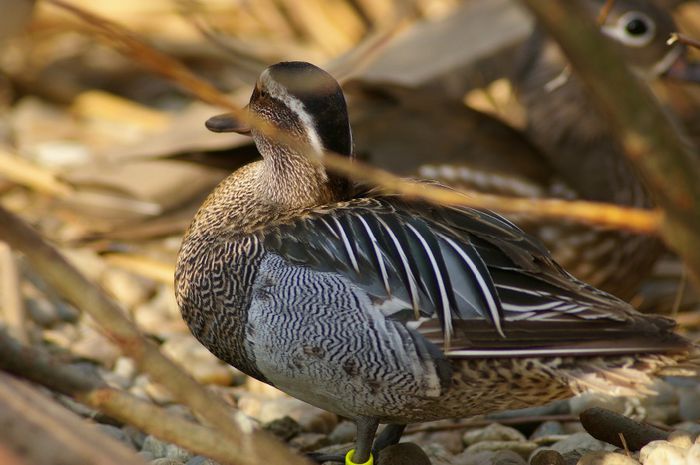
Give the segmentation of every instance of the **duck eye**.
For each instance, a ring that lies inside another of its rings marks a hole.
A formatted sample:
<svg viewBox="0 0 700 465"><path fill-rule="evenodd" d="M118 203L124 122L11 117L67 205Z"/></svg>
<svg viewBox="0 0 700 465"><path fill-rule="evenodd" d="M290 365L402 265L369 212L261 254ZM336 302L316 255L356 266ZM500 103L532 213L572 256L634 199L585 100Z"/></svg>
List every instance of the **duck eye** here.
<svg viewBox="0 0 700 465"><path fill-rule="evenodd" d="M654 39L656 26L654 22L646 15L637 11L629 11L621 16L615 24L604 26L603 31L610 36L624 45L632 47L642 47L647 45Z"/></svg>
<svg viewBox="0 0 700 465"><path fill-rule="evenodd" d="M625 24L625 29L627 33L633 36L640 36L645 34L649 29L645 21L640 18L634 18Z"/></svg>

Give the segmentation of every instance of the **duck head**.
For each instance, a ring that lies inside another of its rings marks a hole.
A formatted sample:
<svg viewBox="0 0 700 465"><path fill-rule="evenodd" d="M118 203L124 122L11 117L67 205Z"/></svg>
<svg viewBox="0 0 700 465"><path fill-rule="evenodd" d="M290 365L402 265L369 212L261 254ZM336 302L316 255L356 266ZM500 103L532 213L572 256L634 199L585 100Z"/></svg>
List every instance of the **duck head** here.
<svg viewBox="0 0 700 465"><path fill-rule="evenodd" d="M685 45L680 44L667 45L667 41L671 34L679 30L668 9L653 1L647 0L616 0L601 25L602 32L616 42L630 65L645 78L652 79L659 77L667 77L689 81L700 82L700 64L689 61ZM594 15L598 15L606 3L602 0L588 1Z"/></svg>
<svg viewBox="0 0 700 465"><path fill-rule="evenodd" d="M276 63L263 71L257 81L246 109L255 118L266 122L287 134L299 138L309 145L314 151L320 154L325 150L348 156L352 156L352 137L344 95L337 81L329 74L320 68L306 62L293 61ZM280 146L278 142L272 141L259 131L244 124L231 112L210 118L205 124L207 128L215 132L234 132L252 135L257 147L264 157Z"/></svg>

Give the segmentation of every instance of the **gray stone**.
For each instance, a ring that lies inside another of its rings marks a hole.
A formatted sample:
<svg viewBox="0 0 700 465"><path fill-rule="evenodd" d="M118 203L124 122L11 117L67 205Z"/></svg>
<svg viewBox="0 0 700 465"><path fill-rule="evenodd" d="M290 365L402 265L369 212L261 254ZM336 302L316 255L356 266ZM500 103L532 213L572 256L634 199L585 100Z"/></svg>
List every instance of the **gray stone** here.
<svg viewBox="0 0 700 465"><path fill-rule="evenodd" d="M140 450L143 446L144 441L147 436L146 434L135 427L130 425L126 425L122 427L122 430L126 436L128 436L131 442Z"/></svg>
<svg viewBox="0 0 700 465"><path fill-rule="evenodd" d="M106 434L131 447L136 448L130 437L121 429L111 425L103 424L96 424L97 428L102 432Z"/></svg>
<svg viewBox="0 0 700 465"><path fill-rule="evenodd" d="M378 465L431 465L431 462L426 453L416 444L408 442L409 443L402 443L389 446L382 450L379 458Z"/></svg>
<svg viewBox="0 0 700 465"><path fill-rule="evenodd" d="M686 421L673 425L674 430L685 431L696 437L700 434L700 423L693 422L687 421Z"/></svg>
<svg viewBox="0 0 700 465"><path fill-rule="evenodd" d="M580 456L588 452L600 450L612 450L614 447L602 441L600 441L594 438L587 433L576 433L554 444L549 448L558 452L563 455L570 452L577 452Z"/></svg>
<svg viewBox="0 0 700 465"><path fill-rule="evenodd" d="M166 449L166 457L180 461L184 463L188 461L192 456L190 452L174 444L167 444Z"/></svg>
<svg viewBox="0 0 700 465"><path fill-rule="evenodd" d="M479 442L488 441L526 441L525 436L517 430L513 428L501 425L497 423L494 423L484 428L465 432L462 438L465 445L469 446Z"/></svg>
<svg viewBox="0 0 700 465"><path fill-rule="evenodd" d="M541 423L530 436L530 440L536 440L543 437L550 437L562 435L566 434L564 428L560 422L554 421L546 421Z"/></svg>
<svg viewBox="0 0 700 465"><path fill-rule="evenodd" d="M329 440L334 444L341 444L355 441L356 435L356 427L354 423L349 421L341 421L332 431L329 436Z"/></svg>
<svg viewBox="0 0 700 465"><path fill-rule="evenodd" d="M144 440L141 451L146 452L152 454L154 458L159 458L166 457L167 449L168 444L154 437L155 436L148 435Z"/></svg>
<svg viewBox="0 0 700 465"><path fill-rule="evenodd" d="M149 465L184 465L184 462L176 459L170 458L158 458L149 462Z"/></svg>
<svg viewBox="0 0 700 465"><path fill-rule="evenodd" d="M577 463L577 465L639 465L638 461L624 454L606 451L597 451L588 453L582 456Z"/></svg>
<svg viewBox="0 0 700 465"><path fill-rule="evenodd" d="M700 420L700 390L696 387L683 387L677 389L679 397L679 416L681 421L696 421Z"/></svg>

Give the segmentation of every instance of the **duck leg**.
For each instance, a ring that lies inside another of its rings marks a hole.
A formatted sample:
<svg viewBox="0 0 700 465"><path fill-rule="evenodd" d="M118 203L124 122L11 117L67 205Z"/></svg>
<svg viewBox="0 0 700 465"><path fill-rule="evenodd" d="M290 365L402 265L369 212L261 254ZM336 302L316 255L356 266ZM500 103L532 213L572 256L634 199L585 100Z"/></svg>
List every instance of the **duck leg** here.
<svg viewBox="0 0 700 465"><path fill-rule="evenodd" d="M407 425L403 424L388 424L378 436L374 444L373 451L376 458L381 450L388 446L393 445L398 443Z"/></svg>
<svg viewBox="0 0 700 465"><path fill-rule="evenodd" d="M350 462L357 464L365 464L370 458L375 434L379 424L377 419L365 417L361 417L356 421L357 431L356 446Z"/></svg>

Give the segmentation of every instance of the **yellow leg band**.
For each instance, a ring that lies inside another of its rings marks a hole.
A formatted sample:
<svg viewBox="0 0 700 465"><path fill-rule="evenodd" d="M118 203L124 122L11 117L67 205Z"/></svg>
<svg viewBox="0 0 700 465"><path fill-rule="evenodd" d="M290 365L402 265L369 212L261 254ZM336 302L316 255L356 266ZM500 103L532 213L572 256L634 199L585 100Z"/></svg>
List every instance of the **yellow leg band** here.
<svg viewBox="0 0 700 465"><path fill-rule="evenodd" d="M359 464L355 463L352 459L354 455L355 449L350 449L352 450L349 450L345 457L345 465L373 465L373 457L371 453L369 459L365 462L361 464Z"/></svg>

